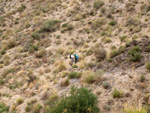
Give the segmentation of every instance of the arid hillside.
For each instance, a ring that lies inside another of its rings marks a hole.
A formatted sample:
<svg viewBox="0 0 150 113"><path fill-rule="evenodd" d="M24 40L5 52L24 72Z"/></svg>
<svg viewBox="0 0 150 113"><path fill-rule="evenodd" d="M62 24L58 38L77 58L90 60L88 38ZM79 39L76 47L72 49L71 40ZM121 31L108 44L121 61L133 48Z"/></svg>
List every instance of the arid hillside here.
<svg viewBox="0 0 150 113"><path fill-rule="evenodd" d="M150 0L0 0L0 113L82 113L150 113L150 62ZM74 53L74 51L79 57L78 63L71 66L70 54ZM79 104L76 109L75 106L76 104ZM87 102L86 106L83 105ZM75 93L69 93L73 91Z"/></svg>

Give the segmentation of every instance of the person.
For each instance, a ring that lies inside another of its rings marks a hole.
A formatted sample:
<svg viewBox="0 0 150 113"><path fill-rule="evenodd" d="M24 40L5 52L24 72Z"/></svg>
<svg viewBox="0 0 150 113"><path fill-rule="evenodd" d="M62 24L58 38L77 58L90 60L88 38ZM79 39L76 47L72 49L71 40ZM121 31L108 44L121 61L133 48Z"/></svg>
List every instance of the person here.
<svg viewBox="0 0 150 113"><path fill-rule="evenodd" d="M70 56L71 61L71 65L73 65L74 59L75 57L72 53Z"/></svg>
<svg viewBox="0 0 150 113"><path fill-rule="evenodd" d="M75 63L76 64L78 59L80 58L78 56L74 51Z"/></svg>

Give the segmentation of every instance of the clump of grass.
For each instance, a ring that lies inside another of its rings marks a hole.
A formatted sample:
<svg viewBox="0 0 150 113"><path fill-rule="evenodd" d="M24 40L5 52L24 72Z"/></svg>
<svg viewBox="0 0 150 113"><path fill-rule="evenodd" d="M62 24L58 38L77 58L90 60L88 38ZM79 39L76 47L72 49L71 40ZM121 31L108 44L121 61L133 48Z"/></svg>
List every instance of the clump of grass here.
<svg viewBox="0 0 150 113"><path fill-rule="evenodd" d="M23 98L18 98L16 103L18 104L16 105L19 105L23 103L24 102Z"/></svg>
<svg viewBox="0 0 150 113"><path fill-rule="evenodd" d="M61 76L64 78L65 77L69 75L69 72L63 72Z"/></svg>
<svg viewBox="0 0 150 113"><path fill-rule="evenodd" d="M46 56L46 52L45 48L40 49L38 52L37 51L35 55L37 58L41 58L45 56Z"/></svg>
<svg viewBox="0 0 150 113"><path fill-rule="evenodd" d="M96 29L100 28L104 25L106 24L106 20L103 18L99 18L97 19L92 22L92 28L96 30Z"/></svg>
<svg viewBox="0 0 150 113"><path fill-rule="evenodd" d="M124 41L127 37L128 36L123 36L119 39L122 41Z"/></svg>
<svg viewBox="0 0 150 113"><path fill-rule="evenodd" d="M82 74L82 73L75 72L71 72L68 74L68 78L71 79L76 78L80 78Z"/></svg>
<svg viewBox="0 0 150 113"><path fill-rule="evenodd" d="M101 71L94 72L89 70L90 71L85 71L83 74L82 78L81 78L83 82L91 84L91 83L96 82L100 82L102 79L103 72Z"/></svg>
<svg viewBox="0 0 150 113"><path fill-rule="evenodd" d="M114 21L109 22L109 25L114 26L118 23L117 22L113 20Z"/></svg>
<svg viewBox="0 0 150 113"><path fill-rule="evenodd" d="M147 62L146 64L146 68L149 72L150 70L150 62Z"/></svg>
<svg viewBox="0 0 150 113"><path fill-rule="evenodd" d="M141 60L141 48L139 46L135 46L129 51L130 59L131 61L136 62Z"/></svg>
<svg viewBox="0 0 150 113"><path fill-rule="evenodd" d="M66 70L66 66L64 62L65 61L60 61L58 64L57 70L59 71L57 72L61 72L65 70Z"/></svg>
<svg viewBox="0 0 150 113"><path fill-rule="evenodd" d="M144 75L141 75L140 80L142 82L144 82L146 79Z"/></svg>
<svg viewBox="0 0 150 113"><path fill-rule="evenodd" d="M72 68L78 68L78 65L73 65Z"/></svg>
<svg viewBox="0 0 150 113"><path fill-rule="evenodd" d="M95 48L94 50L94 54L96 58L97 61L100 62L106 58L106 50L101 48Z"/></svg>
<svg viewBox="0 0 150 113"><path fill-rule="evenodd" d="M69 84L69 79L67 79L69 78L65 79L62 81L61 82L61 86L68 86Z"/></svg>
<svg viewBox="0 0 150 113"><path fill-rule="evenodd" d="M112 94L114 98L119 98L123 97L123 92L116 89L112 92L114 93Z"/></svg>
<svg viewBox="0 0 150 113"><path fill-rule="evenodd" d="M58 20L50 20L46 21L40 31L43 32L55 32L60 26L60 21Z"/></svg>
<svg viewBox="0 0 150 113"><path fill-rule="evenodd" d="M73 24L68 23L64 23L62 26L63 29L62 32L73 30L74 28Z"/></svg>
<svg viewBox="0 0 150 113"><path fill-rule="evenodd" d="M23 4L21 4L21 6L17 9L19 12L23 12L26 8L27 7Z"/></svg>
<svg viewBox="0 0 150 113"><path fill-rule="evenodd" d="M112 50L109 55L111 59L112 58L113 58L117 56L118 54L118 50L116 49L112 49Z"/></svg>
<svg viewBox="0 0 150 113"><path fill-rule="evenodd" d="M105 3L101 0L95 0L93 7L96 9L97 9L101 8L104 4Z"/></svg>
<svg viewBox="0 0 150 113"><path fill-rule="evenodd" d="M103 82L103 88L107 89L110 88L110 84L107 82Z"/></svg>
<svg viewBox="0 0 150 113"><path fill-rule="evenodd" d="M40 34L37 32L35 32L31 35L33 39L40 39Z"/></svg>

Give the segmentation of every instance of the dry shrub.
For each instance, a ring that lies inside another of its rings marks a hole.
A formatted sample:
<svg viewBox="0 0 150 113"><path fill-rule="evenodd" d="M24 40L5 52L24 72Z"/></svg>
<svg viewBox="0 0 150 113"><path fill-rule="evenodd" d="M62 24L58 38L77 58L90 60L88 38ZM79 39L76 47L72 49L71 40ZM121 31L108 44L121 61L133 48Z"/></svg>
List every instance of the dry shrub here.
<svg viewBox="0 0 150 113"><path fill-rule="evenodd" d="M61 60L57 62L53 65L57 66L57 71L60 72L66 70L66 66L63 60Z"/></svg>
<svg viewBox="0 0 150 113"><path fill-rule="evenodd" d="M107 54L105 49L101 48L95 48L94 50L94 54L96 58L97 61L100 62L106 58L106 54Z"/></svg>
<svg viewBox="0 0 150 113"><path fill-rule="evenodd" d="M62 80L60 85L62 86L60 87L67 86L69 85L69 79L68 78L63 80Z"/></svg>
<svg viewBox="0 0 150 113"><path fill-rule="evenodd" d="M86 62L83 60L79 62L79 67L80 69L84 69L86 66Z"/></svg>
<svg viewBox="0 0 150 113"><path fill-rule="evenodd" d="M47 73L51 72L51 69L48 67L44 69L45 73Z"/></svg>
<svg viewBox="0 0 150 113"><path fill-rule="evenodd" d="M101 81L102 79L103 71L100 71L94 72L90 70L84 72L82 77L81 80L86 83L91 83L96 82L97 83Z"/></svg>
<svg viewBox="0 0 150 113"><path fill-rule="evenodd" d="M46 52L45 48L40 49L38 52L37 51L35 55L37 58L41 58L45 56L46 56Z"/></svg>

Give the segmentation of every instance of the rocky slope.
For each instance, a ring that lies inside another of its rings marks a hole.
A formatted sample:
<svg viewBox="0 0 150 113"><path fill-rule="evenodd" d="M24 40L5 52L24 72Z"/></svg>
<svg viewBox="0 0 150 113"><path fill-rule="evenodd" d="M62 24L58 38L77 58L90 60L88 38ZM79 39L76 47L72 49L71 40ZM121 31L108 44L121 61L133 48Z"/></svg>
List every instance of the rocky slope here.
<svg viewBox="0 0 150 113"><path fill-rule="evenodd" d="M81 87L85 87L92 90L93 93L97 95L99 107L102 113L113 113L117 112L122 113L127 104L127 106L142 106L150 104L149 97L150 96L149 83L150 79L149 75L150 63L148 66L150 47L150 41L149 37L150 27L150 2L147 0L90 0L1 0L0 3L0 103L4 103L11 108L7 112L25 113L26 111L27 103L34 100L42 106L38 111L31 111L44 113L44 104L50 95L58 94L59 96L67 94L72 86ZM79 56L79 60L77 65L71 66L69 56L74 50ZM114 91L117 91L121 93L119 96L115 97Z"/></svg>

